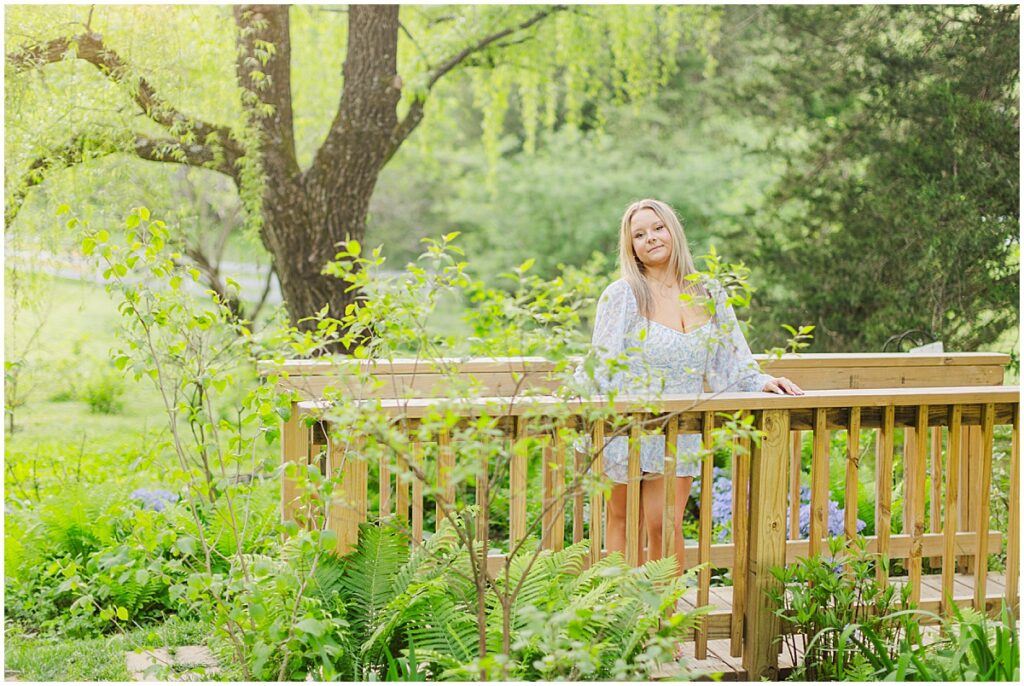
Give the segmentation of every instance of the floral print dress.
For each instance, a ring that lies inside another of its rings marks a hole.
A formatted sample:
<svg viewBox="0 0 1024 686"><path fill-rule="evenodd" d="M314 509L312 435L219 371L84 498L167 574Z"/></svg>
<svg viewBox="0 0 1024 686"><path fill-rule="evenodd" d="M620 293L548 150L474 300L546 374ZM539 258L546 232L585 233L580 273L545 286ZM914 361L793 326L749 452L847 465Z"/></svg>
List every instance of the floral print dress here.
<svg viewBox="0 0 1024 686"><path fill-rule="evenodd" d="M592 353L599 359L592 380L584 373L582 365L576 370L575 379L600 394L654 398L669 394L698 394L704 392L705 382L712 392L760 391L772 377L761 372L739 327L732 306L727 303L724 289L715 281L707 280L704 285L715 300L714 314L706 324L690 332L682 332L642 317L631 287L621 278L603 292L598 304L592 341ZM628 438L616 437L606 441L603 459L605 473L616 483L627 482ZM682 433L678 439L676 475L682 477L699 475L700 435ZM659 434L641 438L641 472L663 473L665 438ZM617 371L609 373L609 364L613 359L621 362L612 366Z"/></svg>

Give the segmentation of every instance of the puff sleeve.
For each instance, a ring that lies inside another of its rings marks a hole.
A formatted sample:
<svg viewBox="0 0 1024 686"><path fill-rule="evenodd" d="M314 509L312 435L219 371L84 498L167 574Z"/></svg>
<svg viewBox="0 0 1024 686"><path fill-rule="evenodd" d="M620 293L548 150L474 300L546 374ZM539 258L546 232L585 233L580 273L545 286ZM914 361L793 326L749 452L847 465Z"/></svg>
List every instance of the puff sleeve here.
<svg viewBox="0 0 1024 686"><path fill-rule="evenodd" d="M623 279L608 285L598 301L592 337L591 354L597 363L593 368L593 380L598 394L605 394L612 390L621 389L625 370L614 370L615 360L619 359L626 349L626 340L629 323L636 310L635 298L628 284ZM575 371L574 380L577 384L590 386L588 375L582 363Z"/></svg>
<svg viewBox="0 0 1024 686"><path fill-rule="evenodd" d="M750 349L740 327L732 305L728 303L724 289L716 282L712 282L709 289L715 301L715 310L714 317L718 329L710 367L708 383L713 392L760 392L773 377L760 371L760 367L753 357Z"/></svg>

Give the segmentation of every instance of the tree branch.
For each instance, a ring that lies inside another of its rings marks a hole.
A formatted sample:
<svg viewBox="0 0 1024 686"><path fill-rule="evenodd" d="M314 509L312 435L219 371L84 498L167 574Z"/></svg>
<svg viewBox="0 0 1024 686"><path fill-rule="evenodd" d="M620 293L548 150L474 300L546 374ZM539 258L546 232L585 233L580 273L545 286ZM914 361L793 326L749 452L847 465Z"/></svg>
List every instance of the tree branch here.
<svg viewBox="0 0 1024 686"><path fill-rule="evenodd" d="M513 34L525 30L559 12L569 9L567 5L552 5L541 10L529 18L514 26L508 27L482 38L474 44L467 47L445 60L431 71L425 90L411 105L405 116L395 128L392 134L387 160L390 160L401 145L416 128L422 120L426 98L436 83L472 55L482 51L496 42Z"/></svg>
<svg viewBox="0 0 1024 686"><path fill-rule="evenodd" d="M50 173L95 159L118 153L128 153L149 161L169 162L207 168L232 176L232 169L208 147L196 144L189 145L170 138L154 138L142 135L132 135L126 140L117 140L107 135L86 131L76 135L47 154L39 157L31 163L15 188L9 192L5 210L5 220L8 227L17 216L29 191L44 181Z"/></svg>
<svg viewBox="0 0 1024 686"><path fill-rule="evenodd" d="M233 169L234 162L245 153L231 137L231 132L227 127L210 124L197 118L188 116L172 106L158 95L156 90L146 78L134 74L127 63L115 52L106 46L100 34L93 32L87 32L71 37L62 37L16 50L6 56L7 63L14 73L18 73L71 58L81 59L95 66L102 74L127 91L146 116L166 128L183 142L222 147L229 169Z"/></svg>

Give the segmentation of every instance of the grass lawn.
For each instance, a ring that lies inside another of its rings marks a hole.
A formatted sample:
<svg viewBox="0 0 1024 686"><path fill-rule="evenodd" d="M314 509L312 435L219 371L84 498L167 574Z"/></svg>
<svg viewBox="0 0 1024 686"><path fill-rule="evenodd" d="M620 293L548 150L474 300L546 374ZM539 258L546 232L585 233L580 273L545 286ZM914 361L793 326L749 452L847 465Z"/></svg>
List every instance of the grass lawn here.
<svg viewBox="0 0 1024 686"><path fill-rule="evenodd" d="M5 633L5 673L21 681L127 681L132 680L126 665L126 653L135 650L145 650L154 648L204 644L209 635L209 628L200 623L172 618L163 624L138 628L129 632L96 638L74 639L63 637L26 636L17 626L7 625ZM230 671L223 671L222 676L231 678Z"/></svg>

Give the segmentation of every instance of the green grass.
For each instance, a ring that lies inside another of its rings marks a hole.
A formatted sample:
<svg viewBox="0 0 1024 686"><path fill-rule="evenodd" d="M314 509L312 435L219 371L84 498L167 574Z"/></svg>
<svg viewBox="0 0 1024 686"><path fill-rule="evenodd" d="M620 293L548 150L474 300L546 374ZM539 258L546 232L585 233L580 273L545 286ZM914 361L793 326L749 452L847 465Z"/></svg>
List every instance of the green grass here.
<svg viewBox="0 0 1024 686"><path fill-rule="evenodd" d="M137 649L204 644L210 633L208 627L198 622L189 622L173 618L162 625L138 628L126 633L87 639L71 639L64 637L46 637L25 635L16 625L7 624L5 632L5 672L21 681L127 681L131 678L126 666L126 653Z"/></svg>

